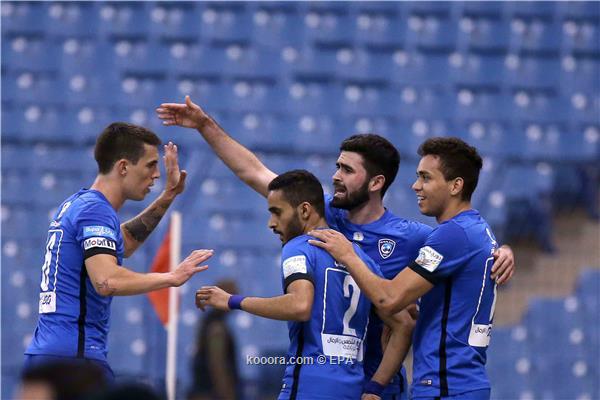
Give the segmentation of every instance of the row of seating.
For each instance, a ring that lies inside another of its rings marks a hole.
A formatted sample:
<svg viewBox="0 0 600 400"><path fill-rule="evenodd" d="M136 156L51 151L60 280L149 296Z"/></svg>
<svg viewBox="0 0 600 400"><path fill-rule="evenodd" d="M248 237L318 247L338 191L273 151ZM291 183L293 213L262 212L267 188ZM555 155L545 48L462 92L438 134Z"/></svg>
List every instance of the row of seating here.
<svg viewBox="0 0 600 400"><path fill-rule="evenodd" d="M582 2L578 5L548 6L535 10L528 6L512 5L496 8L476 7L462 4L439 6L434 10L408 3L340 6L334 2L316 6L299 3L259 3L248 5L240 3L207 3L181 2L175 5L164 3L133 4L106 3L84 4L47 3L43 5L6 2L2 8L3 29L7 32L88 37L94 35L107 36L152 37L191 40L201 37L208 40L247 41L251 39L269 44L310 41L339 42L368 42L390 44L406 42L438 47L452 45L455 40L475 38L475 44L526 46L534 48L558 48L561 36L593 44L598 27L598 8L593 2Z"/></svg>

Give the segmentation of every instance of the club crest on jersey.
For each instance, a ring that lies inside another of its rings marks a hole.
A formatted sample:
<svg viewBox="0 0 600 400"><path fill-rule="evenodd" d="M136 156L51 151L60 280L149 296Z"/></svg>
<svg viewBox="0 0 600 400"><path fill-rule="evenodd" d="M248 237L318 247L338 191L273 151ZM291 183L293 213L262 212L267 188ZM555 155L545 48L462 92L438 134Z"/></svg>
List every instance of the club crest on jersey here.
<svg viewBox="0 0 600 400"><path fill-rule="evenodd" d="M383 259L387 259L393 252L395 248L396 242L390 239L380 239L378 242L379 253Z"/></svg>

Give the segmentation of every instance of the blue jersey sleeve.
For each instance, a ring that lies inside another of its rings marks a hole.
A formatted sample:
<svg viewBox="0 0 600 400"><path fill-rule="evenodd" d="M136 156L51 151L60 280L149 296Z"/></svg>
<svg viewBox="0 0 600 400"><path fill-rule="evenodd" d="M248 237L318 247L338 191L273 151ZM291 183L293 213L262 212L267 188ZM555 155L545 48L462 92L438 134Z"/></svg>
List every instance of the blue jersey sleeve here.
<svg viewBox="0 0 600 400"><path fill-rule="evenodd" d="M109 209L107 205L97 203L88 206L81 210L74 223L77 234L76 239L80 244L84 253L84 260L98 254L108 254L117 257L117 247L120 234L120 225L113 212Z"/></svg>
<svg viewBox="0 0 600 400"><path fill-rule="evenodd" d="M435 285L453 274L466 263L464 262L468 254L468 250L469 244L468 239L463 229L452 221L439 226L431 232L424 244L420 249L418 257L410 266L410 268Z"/></svg>
<svg viewBox="0 0 600 400"><path fill-rule="evenodd" d="M287 287L293 282L299 279L303 279L308 280L314 284L314 266L312 254L313 252L306 240L301 242L294 240L292 240L285 245L282 250L282 275L284 292L287 292Z"/></svg>

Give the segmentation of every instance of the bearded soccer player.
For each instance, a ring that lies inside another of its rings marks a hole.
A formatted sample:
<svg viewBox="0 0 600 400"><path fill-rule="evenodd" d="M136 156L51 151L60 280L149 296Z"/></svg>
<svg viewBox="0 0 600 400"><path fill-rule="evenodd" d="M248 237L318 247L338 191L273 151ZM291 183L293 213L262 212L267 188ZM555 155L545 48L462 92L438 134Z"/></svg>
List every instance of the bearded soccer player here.
<svg viewBox="0 0 600 400"><path fill-rule="evenodd" d="M471 196L477 185L482 160L476 149L457 138L432 138L422 143L418 152L421 157L417 171L417 179L413 185L420 211L425 215L435 217L439 225L430 233L419 251L419 255L392 280L383 279L372 273L353 252L352 244L341 234L333 230L314 231L310 234L319 239L310 241L314 245L328 250L338 261L346 266L359 285L376 307L385 313L393 314L420 298L420 313L415 330L413 348L414 349L412 399L451 399L486 400L490 398L490 385L485 371L486 353L490 340L496 297L496 283L490 276L497 242L487 222L471 205Z"/></svg>
<svg viewBox="0 0 600 400"><path fill-rule="evenodd" d="M379 135L368 134L351 136L342 142L333 177L334 195L325 197L325 214L328 225L344 234L348 239L356 242L379 265L384 276L388 279L395 277L410 261L414 260L432 229L426 225L396 216L383 206L383 196L396 177L400 161L398 151L389 141ZM164 103L156 110L165 125L171 126L175 125L197 129L213 150L238 177L263 196L267 196L269 183L277 174L270 170L250 151L232 138L209 116L187 96L184 104ZM390 382L386 376L382 377L374 375L382 359L381 337L384 323L374 313L370 319L370 325L367 335L367 348L365 356L365 373L368 392L396 400L406 398L406 386L402 370ZM514 256L509 246L502 246L498 250L493 270L498 283L506 282L512 276L514 269ZM415 322L407 312L403 311L406 339L398 355L397 365L401 365L410 347L412 328Z"/></svg>
<svg viewBox="0 0 600 400"><path fill-rule="evenodd" d="M154 133L142 127L125 123L111 123L97 138L94 155L100 171L90 189L82 189L65 200L58 208L50 223L40 284L39 318L33 338L25 353L25 369L47 363L57 362L92 363L100 366L109 382L115 377L107 361L107 339L110 322L110 307L113 296L133 295L173 286L180 286L207 266L197 266L212 256L212 250L195 250L174 271L166 273L137 273L122 266L123 258L131 256L155 228L176 196L184 190L186 172L179 170L176 146L171 143L165 146L165 161L167 176L165 189L157 199L139 215L122 225L116 213L127 200L142 201L160 176L158 147L160 140Z"/></svg>
<svg viewBox="0 0 600 400"><path fill-rule="evenodd" d="M270 298L246 297L230 294L217 287L204 287L197 291L196 303L199 308L209 305L221 310L238 309L267 318L288 321L290 344L288 355L289 364L286 368L279 400L350 400L359 399L363 391L364 373L363 363L364 353L364 342L371 308L371 304L360 292L343 265L338 264L327 252L307 244L310 237L305 234L312 229L326 229L323 192L322 186L316 177L305 170L293 170L275 177L268 187L269 226L283 243L281 272L284 295ZM354 250L373 273L382 276L379 267L354 244ZM386 321L394 327L394 321Z"/></svg>

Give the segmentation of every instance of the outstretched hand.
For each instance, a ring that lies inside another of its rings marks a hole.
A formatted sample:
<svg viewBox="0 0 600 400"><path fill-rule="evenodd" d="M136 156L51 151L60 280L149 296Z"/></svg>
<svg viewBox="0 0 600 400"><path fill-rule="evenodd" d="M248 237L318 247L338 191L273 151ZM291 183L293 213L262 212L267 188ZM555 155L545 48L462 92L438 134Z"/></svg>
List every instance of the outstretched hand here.
<svg viewBox="0 0 600 400"><path fill-rule="evenodd" d="M178 126L197 129L201 129L206 121L210 120L210 118L201 107L191 101L189 95L186 95L184 104L178 103L162 103L156 110L157 115L162 121L163 125L168 126Z"/></svg>
<svg viewBox="0 0 600 400"><path fill-rule="evenodd" d="M194 275L199 272L206 270L209 266L205 265L199 266L198 265L209 259L213 254L213 250L193 250L185 260L181 262L175 270L171 272L173 278L172 285L177 287L182 285L190 279Z"/></svg>
<svg viewBox="0 0 600 400"><path fill-rule="evenodd" d="M164 146L165 154L163 158L165 165L167 178L165 187L165 191L172 193L175 195L182 193L185 187L185 181L188 173L184 170L180 170L178 162L178 149L176 145L170 142Z"/></svg>

